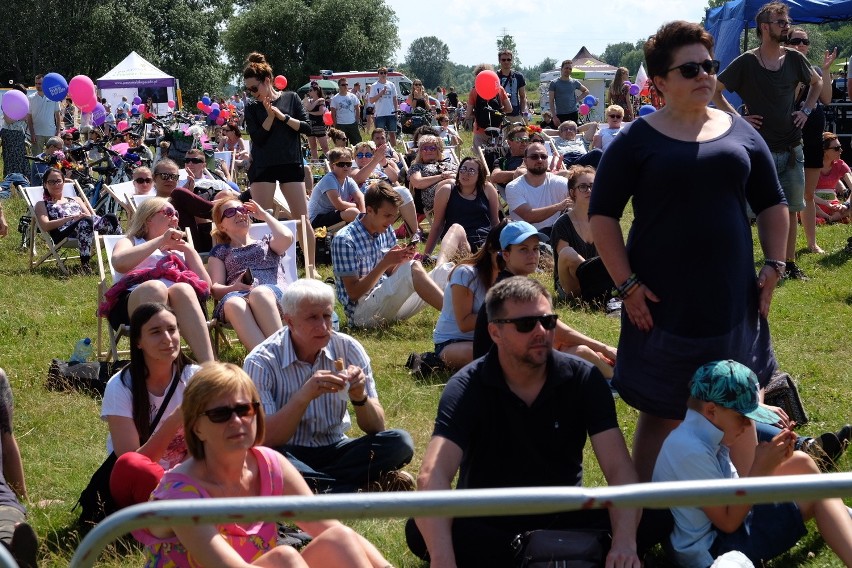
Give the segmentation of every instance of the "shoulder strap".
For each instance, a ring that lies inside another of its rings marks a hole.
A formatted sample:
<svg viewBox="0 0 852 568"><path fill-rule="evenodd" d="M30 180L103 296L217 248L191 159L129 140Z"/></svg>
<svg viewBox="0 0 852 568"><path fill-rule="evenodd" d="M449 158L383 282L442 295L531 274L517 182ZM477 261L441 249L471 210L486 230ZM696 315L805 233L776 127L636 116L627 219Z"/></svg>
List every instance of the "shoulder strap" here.
<svg viewBox="0 0 852 568"><path fill-rule="evenodd" d="M159 410L152 422L150 429L152 433L156 428L177 387L180 378L176 369L174 375L174 376L169 388L169 389Z"/></svg>

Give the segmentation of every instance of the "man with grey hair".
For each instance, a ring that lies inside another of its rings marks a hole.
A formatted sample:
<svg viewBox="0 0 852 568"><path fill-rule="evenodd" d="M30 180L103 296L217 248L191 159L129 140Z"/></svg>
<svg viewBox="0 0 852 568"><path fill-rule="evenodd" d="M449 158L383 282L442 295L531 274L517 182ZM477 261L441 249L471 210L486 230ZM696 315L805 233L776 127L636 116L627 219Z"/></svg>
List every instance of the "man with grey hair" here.
<svg viewBox="0 0 852 568"><path fill-rule="evenodd" d="M538 281L524 277L510 277L493 286L486 296L488 331L497 347L456 373L446 385L440 401L433 434L424 455L418 479L419 490L449 490L458 471L457 489L527 487L582 486L583 450L588 436L606 481L612 485L636 483L638 478L617 421L613 399L602 375L590 363L552 349L556 319L550 294ZM433 566L515 566L511 543L518 534L537 529L598 529L611 532L612 540L607 566L639 566L640 554L668 533L656 529L672 525L667 512L648 514L637 539L640 510L611 508L586 510L546 515L515 515L469 518L417 518L405 528L409 547L420 558L430 558Z"/></svg>
<svg viewBox="0 0 852 568"><path fill-rule="evenodd" d="M286 326L256 347L245 360L243 367L257 386L266 415L266 444L281 451L300 472L315 492L342 492L415 489L413 477L400 469L412 459L414 449L411 437L405 430L386 430L384 411L379 401L368 355L361 344L348 335L333 331L332 324L335 297L332 288L318 280L300 279L286 289L281 303ZM358 426L366 434L359 438L349 438L344 434L351 426L348 403L352 406Z"/></svg>

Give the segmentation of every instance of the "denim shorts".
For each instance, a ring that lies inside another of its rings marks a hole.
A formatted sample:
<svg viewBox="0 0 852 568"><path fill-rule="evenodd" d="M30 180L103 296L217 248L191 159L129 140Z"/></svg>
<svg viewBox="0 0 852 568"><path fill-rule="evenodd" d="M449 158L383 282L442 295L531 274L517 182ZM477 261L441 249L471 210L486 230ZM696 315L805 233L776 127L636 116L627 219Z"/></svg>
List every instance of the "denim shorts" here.
<svg viewBox="0 0 852 568"><path fill-rule="evenodd" d="M376 116L374 120L375 120L375 128L383 128L386 132L391 133L396 133L398 129L396 115L387 115L385 116Z"/></svg>
<svg viewBox="0 0 852 568"><path fill-rule="evenodd" d="M214 310L213 317L223 323L227 323L224 312L224 307L227 301L236 297L245 297L249 294L250 290L228 292L216 305ZM279 306L279 312L281 311L280 304L283 297L283 291L278 285L258 285L270 289L273 293Z"/></svg>
<svg viewBox="0 0 852 568"><path fill-rule="evenodd" d="M737 530L729 534L719 531L710 552L715 556L734 550L742 552L756 565L760 565L762 560L769 560L784 553L793 547L807 532L800 510L794 502L783 503L761 504L754 505L744 521Z"/></svg>
<svg viewBox="0 0 852 568"><path fill-rule="evenodd" d="M790 150L777 152L771 152L775 165L777 174L787 201L789 211L792 213L804 210L804 191L805 187L804 170L804 155L803 148L801 144Z"/></svg>
<svg viewBox="0 0 852 568"><path fill-rule="evenodd" d="M441 352L448 346L455 343L464 342L471 342L471 339L450 339L443 342L435 344L434 351L436 355L440 356Z"/></svg>

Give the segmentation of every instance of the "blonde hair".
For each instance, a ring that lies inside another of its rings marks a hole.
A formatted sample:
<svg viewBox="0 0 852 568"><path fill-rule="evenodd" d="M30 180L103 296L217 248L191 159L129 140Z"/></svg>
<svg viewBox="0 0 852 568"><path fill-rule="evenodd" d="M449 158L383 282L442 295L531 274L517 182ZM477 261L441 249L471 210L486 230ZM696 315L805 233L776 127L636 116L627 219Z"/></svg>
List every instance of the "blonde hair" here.
<svg viewBox="0 0 852 568"><path fill-rule="evenodd" d="M245 371L235 364L212 361L203 364L189 382L184 392L181 404L185 439L188 451L195 460L203 460L205 456L204 444L195 433L194 428L210 401L229 394L246 394L251 402L260 402L260 396L254 383ZM265 434L265 414L261 405L255 415L256 425L256 432L253 445L261 445Z"/></svg>
<svg viewBox="0 0 852 568"><path fill-rule="evenodd" d="M126 234L127 238L142 238L147 240L147 229L146 222L166 206L171 203L165 198L154 196L143 201L138 207L127 229Z"/></svg>
<svg viewBox="0 0 852 568"><path fill-rule="evenodd" d="M363 148L367 148L371 150L371 151L375 151L376 147L375 143L372 141L364 141L357 143L354 147L355 154L356 153Z"/></svg>
<svg viewBox="0 0 852 568"><path fill-rule="evenodd" d="M624 109L620 105L614 104L612 104L607 107L604 114L608 115L612 112L616 112L622 115L622 117L623 117L625 113Z"/></svg>
<svg viewBox="0 0 852 568"><path fill-rule="evenodd" d="M418 140L417 153L413 163L422 163L422 148L424 144L433 143L437 146L437 160L440 161L443 157L444 145L442 139L434 135L422 135Z"/></svg>

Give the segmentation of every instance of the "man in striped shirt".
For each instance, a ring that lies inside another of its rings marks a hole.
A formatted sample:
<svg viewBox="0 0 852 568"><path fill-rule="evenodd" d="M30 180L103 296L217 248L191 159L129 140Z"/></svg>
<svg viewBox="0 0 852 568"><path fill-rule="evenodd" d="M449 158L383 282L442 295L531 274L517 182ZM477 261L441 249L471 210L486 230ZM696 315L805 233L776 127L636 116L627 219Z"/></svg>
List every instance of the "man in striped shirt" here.
<svg viewBox="0 0 852 568"><path fill-rule="evenodd" d="M257 346L244 361L244 368L257 386L266 415L265 444L282 452L317 493L415 489L413 477L400 469L412 459L414 449L410 435L405 430L386 430L384 412L378 398L369 358L362 345L350 336L332 330L334 293L329 286L317 280L303 279L292 284L285 291L282 304L286 326ZM345 433L352 427L347 404L352 405L357 425L366 434L359 438L348 438Z"/></svg>

